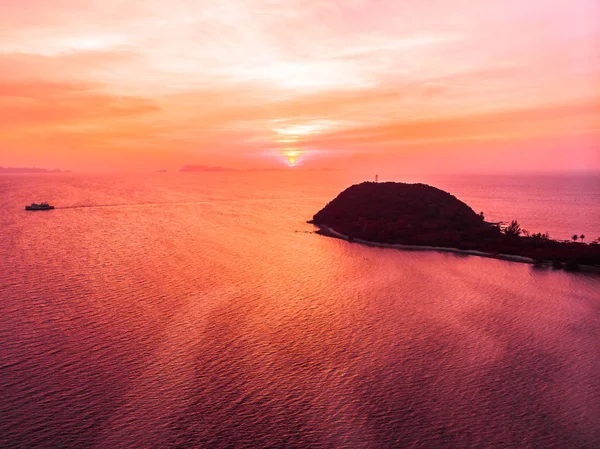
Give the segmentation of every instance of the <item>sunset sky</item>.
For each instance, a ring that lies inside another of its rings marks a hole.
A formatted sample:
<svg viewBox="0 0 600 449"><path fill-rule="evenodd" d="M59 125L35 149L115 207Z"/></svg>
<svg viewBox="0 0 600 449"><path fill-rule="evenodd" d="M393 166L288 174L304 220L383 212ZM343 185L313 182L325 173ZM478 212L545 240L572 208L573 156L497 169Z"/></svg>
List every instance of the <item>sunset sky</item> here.
<svg viewBox="0 0 600 449"><path fill-rule="evenodd" d="M220 165L237 168L288 167L328 168L382 165L417 171L463 171L600 170L600 4L597 0L495 1L439 0L199 0L195 1L159 0L0 0L0 166L33 166L77 170L134 170L177 169L184 164Z"/></svg>

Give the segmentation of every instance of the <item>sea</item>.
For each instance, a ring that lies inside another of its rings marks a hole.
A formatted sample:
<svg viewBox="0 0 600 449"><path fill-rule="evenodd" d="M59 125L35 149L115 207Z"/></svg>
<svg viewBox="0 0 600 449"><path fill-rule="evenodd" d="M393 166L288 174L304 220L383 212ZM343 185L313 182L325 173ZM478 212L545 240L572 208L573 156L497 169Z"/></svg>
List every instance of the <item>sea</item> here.
<svg viewBox="0 0 600 449"><path fill-rule="evenodd" d="M0 176L0 448L537 448L600 448L600 274L566 272L475 256L369 247L317 235L307 220L349 185L371 179L372 175L358 172L292 170L286 171L159 173L125 175L37 174ZM583 234L588 242L600 237L600 179L599 175L508 175L397 175L387 180L427 183L450 192L492 221L518 220L529 232L547 232L557 240ZM24 205L45 200L56 206L54 211L25 212Z"/></svg>

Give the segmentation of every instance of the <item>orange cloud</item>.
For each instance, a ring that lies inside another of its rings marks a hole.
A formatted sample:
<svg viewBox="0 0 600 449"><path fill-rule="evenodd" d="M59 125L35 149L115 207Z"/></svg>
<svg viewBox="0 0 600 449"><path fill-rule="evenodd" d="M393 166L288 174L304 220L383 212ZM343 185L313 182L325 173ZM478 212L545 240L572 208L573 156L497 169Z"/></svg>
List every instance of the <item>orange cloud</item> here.
<svg viewBox="0 0 600 449"><path fill-rule="evenodd" d="M600 134L600 97L599 99L582 102L533 107L521 109L452 117L429 118L418 120L399 121L339 131L325 135L308 144L339 147L370 146L413 144L423 144L449 141L449 142L477 140L515 140L529 138L583 134Z"/></svg>
<svg viewBox="0 0 600 449"><path fill-rule="evenodd" d="M67 127L98 123L100 119L109 120L121 119L126 116L137 115L157 111L158 107L148 100L134 97L117 96L96 91L90 86L63 83L41 82L10 82L0 84L0 127L7 127L16 128L30 126L37 128L50 125Z"/></svg>

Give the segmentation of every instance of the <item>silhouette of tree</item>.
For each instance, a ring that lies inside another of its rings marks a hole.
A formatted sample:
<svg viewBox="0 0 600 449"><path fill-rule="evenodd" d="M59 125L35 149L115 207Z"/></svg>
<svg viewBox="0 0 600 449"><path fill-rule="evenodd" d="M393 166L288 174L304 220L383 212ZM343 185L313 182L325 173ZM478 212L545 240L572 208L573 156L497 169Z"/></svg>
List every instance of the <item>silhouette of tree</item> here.
<svg viewBox="0 0 600 449"><path fill-rule="evenodd" d="M513 220L509 226L505 228L504 233L507 236L512 236L516 237L520 236L522 231L520 226L516 220Z"/></svg>
<svg viewBox="0 0 600 449"><path fill-rule="evenodd" d="M582 242L585 238L585 235L583 234L582 233L579 237Z"/></svg>
<svg viewBox="0 0 600 449"><path fill-rule="evenodd" d="M574 234L576 235L573 235L572 240L576 242L578 239L578 235Z"/></svg>
<svg viewBox="0 0 600 449"><path fill-rule="evenodd" d="M485 219L484 214L484 213L482 210L479 214L479 215L481 219L482 220L484 220Z"/></svg>

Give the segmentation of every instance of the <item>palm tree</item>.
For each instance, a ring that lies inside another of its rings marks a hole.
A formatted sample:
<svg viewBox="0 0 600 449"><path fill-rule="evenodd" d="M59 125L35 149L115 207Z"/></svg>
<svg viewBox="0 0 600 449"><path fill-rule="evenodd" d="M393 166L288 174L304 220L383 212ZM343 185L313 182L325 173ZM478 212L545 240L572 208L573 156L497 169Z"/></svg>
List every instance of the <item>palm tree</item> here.
<svg viewBox="0 0 600 449"><path fill-rule="evenodd" d="M584 233L583 235L582 233L579 237L581 241L583 241L585 237Z"/></svg>
<svg viewBox="0 0 600 449"><path fill-rule="evenodd" d="M578 239L578 235L574 234L576 235L573 235L572 240L576 242Z"/></svg>

